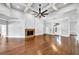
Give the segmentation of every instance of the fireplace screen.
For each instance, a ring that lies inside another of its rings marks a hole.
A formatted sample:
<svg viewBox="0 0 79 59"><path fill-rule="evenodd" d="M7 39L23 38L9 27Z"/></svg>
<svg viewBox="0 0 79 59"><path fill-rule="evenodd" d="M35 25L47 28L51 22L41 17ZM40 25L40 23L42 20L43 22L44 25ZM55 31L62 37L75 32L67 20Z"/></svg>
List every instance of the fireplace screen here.
<svg viewBox="0 0 79 59"><path fill-rule="evenodd" d="M35 31L27 31L27 36L32 35L33 35L33 32Z"/></svg>
<svg viewBox="0 0 79 59"><path fill-rule="evenodd" d="M35 29L25 29L25 35L26 37L30 37L35 35Z"/></svg>

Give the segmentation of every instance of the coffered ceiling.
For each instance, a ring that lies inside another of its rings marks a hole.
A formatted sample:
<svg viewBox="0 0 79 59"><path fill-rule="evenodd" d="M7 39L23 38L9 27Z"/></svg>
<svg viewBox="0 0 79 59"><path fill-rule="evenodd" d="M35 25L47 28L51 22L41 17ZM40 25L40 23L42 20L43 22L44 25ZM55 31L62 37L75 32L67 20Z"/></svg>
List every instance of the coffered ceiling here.
<svg viewBox="0 0 79 59"><path fill-rule="evenodd" d="M48 11L45 13L48 13L48 15L45 15L47 16L42 19L52 19L54 16L54 14L56 18L59 14L60 15L62 16L63 14L62 15L60 13L64 13L68 16L67 17L69 16L70 18L71 16L66 13L67 10L67 12L71 11L73 14L73 11L76 12L72 9L74 9L74 4L72 3L40 3L41 5L41 10L42 12L46 10ZM15 10L20 12L24 14L26 13L30 14L34 16L36 15L33 11L39 12L39 3L0 3L0 5L5 7L9 9L10 10ZM0 18L3 17L1 18L8 19L16 19L16 16L15 18L7 16L7 15L0 14ZM72 17L72 18L76 18L74 17ZM74 14L72 15L74 16ZM77 7L77 6L76 5L76 7ZM17 13L16 12L16 14L17 14ZM71 14L71 13L70 12L70 14Z"/></svg>
<svg viewBox="0 0 79 59"><path fill-rule="evenodd" d="M17 10L25 13L25 12L30 13L34 15L35 14L31 11L33 10L38 12L39 4L39 3L6 3L1 3L1 5L5 6L5 7ZM55 11L56 11L64 7L69 5L70 4L72 3L65 3L67 4L61 3L41 3L40 2L41 6L41 10L43 11L47 9L49 11L47 11L49 14L54 12Z"/></svg>

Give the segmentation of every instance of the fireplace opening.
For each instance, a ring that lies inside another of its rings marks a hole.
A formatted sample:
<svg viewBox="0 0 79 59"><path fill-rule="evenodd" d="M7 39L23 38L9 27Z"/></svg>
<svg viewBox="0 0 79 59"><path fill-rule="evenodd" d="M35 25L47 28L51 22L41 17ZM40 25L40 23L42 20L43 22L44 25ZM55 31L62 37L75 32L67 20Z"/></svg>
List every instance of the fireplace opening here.
<svg viewBox="0 0 79 59"><path fill-rule="evenodd" d="M32 35L33 35L33 31L27 31L27 36Z"/></svg>
<svg viewBox="0 0 79 59"><path fill-rule="evenodd" d="M34 37L35 33L35 29L25 29L25 36L26 38L30 37Z"/></svg>

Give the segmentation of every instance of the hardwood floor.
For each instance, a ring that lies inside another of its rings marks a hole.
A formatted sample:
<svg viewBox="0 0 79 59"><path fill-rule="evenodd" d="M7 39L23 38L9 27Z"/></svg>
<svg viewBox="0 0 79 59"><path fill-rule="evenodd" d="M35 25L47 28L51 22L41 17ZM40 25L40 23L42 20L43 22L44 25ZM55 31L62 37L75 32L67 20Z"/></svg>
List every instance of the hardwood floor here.
<svg viewBox="0 0 79 59"><path fill-rule="evenodd" d="M29 38L24 39L18 38L9 38L8 41L8 43L5 38L1 39L0 40L0 55L72 55L79 54L79 45L75 38L73 36L67 37L56 36L50 35L39 35L41 36L37 36Z"/></svg>

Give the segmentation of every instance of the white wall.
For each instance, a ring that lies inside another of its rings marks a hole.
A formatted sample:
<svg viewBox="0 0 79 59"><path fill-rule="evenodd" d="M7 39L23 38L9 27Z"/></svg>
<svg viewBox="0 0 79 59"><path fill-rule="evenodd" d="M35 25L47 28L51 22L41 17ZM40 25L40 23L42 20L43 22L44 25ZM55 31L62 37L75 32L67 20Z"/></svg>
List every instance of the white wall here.
<svg viewBox="0 0 79 59"><path fill-rule="evenodd" d="M24 17L25 21L25 28L35 28L35 35L39 35L43 34L43 24L41 20L37 18L36 19L33 15L27 14L25 14L25 19Z"/></svg>
<svg viewBox="0 0 79 59"><path fill-rule="evenodd" d="M1 32L1 23L0 25L0 34Z"/></svg>
<svg viewBox="0 0 79 59"><path fill-rule="evenodd" d="M11 24L9 24L8 30L9 32L8 33L9 37L15 37L20 38L18 37L22 38L25 37L25 29L28 28L35 28L35 35L42 35L43 33L43 25L41 21L37 18L35 18L31 15L27 14L25 14L23 18L19 19L19 21L17 22L15 22ZM5 29L4 31L3 29L3 32L7 30ZM6 35L5 34L7 33L4 33L5 37ZM2 28L4 29L4 27Z"/></svg>
<svg viewBox="0 0 79 59"><path fill-rule="evenodd" d="M54 34L63 36L67 36L67 38L70 34L70 20L65 17L63 19L61 16L61 18L50 20L49 19L46 23L46 33L49 34L54 35ZM60 25L57 26L57 32L53 33L53 26L55 23L59 23Z"/></svg>
<svg viewBox="0 0 79 59"><path fill-rule="evenodd" d="M75 27L75 31L78 36L79 39L79 8L77 8L77 12L76 12L78 17L74 19L76 20L74 27ZM79 7L79 4L78 5Z"/></svg>
<svg viewBox="0 0 79 59"><path fill-rule="evenodd" d="M79 25L75 22L71 22L70 25L70 34L78 34L76 32L78 28L77 25Z"/></svg>
<svg viewBox="0 0 79 59"><path fill-rule="evenodd" d="M11 24L10 23L8 29L9 37L15 37L20 38L18 37L23 38L25 36L24 29L25 29L24 26L24 22L22 21L18 21L20 22L16 22ZM22 18L21 20L23 20Z"/></svg>
<svg viewBox="0 0 79 59"><path fill-rule="evenodd" d="M67 36L67 38L70 34L70 23L69 19L66 19L65 21L61 23L61 35L63 36Z"/></svg>
<svg viewBox="0 0 79 59"><path fill-rule="evenodd" d="M15 37L20 38L18 37L23 38L24 36L24 26L22 22L15 22L17 23L9 24L8 29L8 36L11 37ZM6 25L1 25L1 33L5 38L6 36Z"/></svg>
<svg viewBox="0 0 79 59"><path fill-rule="evenodd" d="M44 26L43 22L40 19L33 17L32 15L26 14L26 15L24 15L26 17L19 19L20 21L13 23L12 24L9 24L9 28L8 28L9 30L8 31L9 31L9 37L25 37L25 28L35 28L35 35L41 35L44 34L45 29L43 29L43 26ZM70 24L68 20L60 21L60 22L58 21L61 24L58 26L58 31L57 31L57 34L62 35L62 36L69 36L70 33L70 28L69 27L70 27ZM53 34L53 30L52 29L53 29L53 24L54 22L51 22L51 23L49 22L49 25L48 24L46 24L46 32L47 34ZM4 25L3 28L2 28L3 32L2 31L3 35L3 36L6 30L5 30ZM72 25L73 26L73 25ZM50 29L51 29L51 30ZM3 33L4 32L4 33Z"/></svg>

